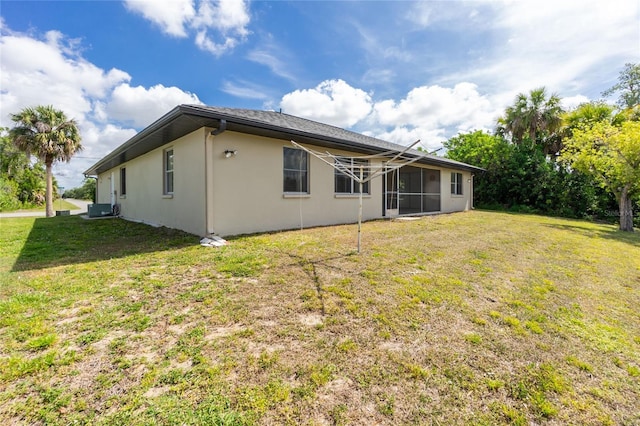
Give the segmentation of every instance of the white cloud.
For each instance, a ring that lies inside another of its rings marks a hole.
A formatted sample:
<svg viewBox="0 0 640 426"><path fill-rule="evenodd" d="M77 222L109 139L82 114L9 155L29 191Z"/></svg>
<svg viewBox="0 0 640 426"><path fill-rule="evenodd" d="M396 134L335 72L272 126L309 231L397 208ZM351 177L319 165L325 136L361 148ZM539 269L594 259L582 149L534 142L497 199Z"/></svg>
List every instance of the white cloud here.
<svg viewBox="0 0 640 426"><path fill-rule="evenodd" d="M387 84L391 85L396 77L396 72L393 70L388 68L386 69L374 69L376 68L367 70L362 78L362 82L370 84Z"/></svg>
<svg viewBox="0 0 640 426"><path fill-rule="evenodd" d="M413 3L406 16L407 20L416 24L420 27L426 28L431 27L444 27L451 28L452 25L459 26L468 30L473 30L473 26L486 22L486 17L485 13L496 7L500 7L501 2L490 0L466 2L455 1L419 2Z"/></svg>
<svg viewBox="0 0 640 426"><path fill-rule="evenodd" d="M193 19L195 15L195 11L192 0L149 1L139 0L125 0L124 3L126 8L131 11L140 14L146 19L159 26L162 31L169 35L179 37L187 37L187 32L184 26Z"/></svg>
<svg viewBox="0 0 640 426"><path fill-rule="evenodd" d="M460 83L451 88L446 88L438 86L423 86L412 89L408 94L406 98L397 103L392 100L377 102L374 108L377 121L385 125L417 125L423 123L431 126L450 126L455 125L464 130L485 125L493 119L494 112L488 98L478 93L476 85L469 83Z"/></svg>
<svg viewBox="0 0 640 426"><path fill-rule="evenodd" d="M387 100L376 102L369 121L374 126L381 125L390 130L376 131L375 136L387 140L405 145L418 139L429 149L433 149L439 146L445 140L460 132L466 132L478 129L490 130L501 110L490 97L479 93L476 85L466 82L457 84L452 88L437 86L423 86L412 89L405 98L399 101Z"/></svg>
<svg viewBox="0 0 640 426"><path fill-rule="evenodd" d="M590 99L583 95L575 95L577 96L565 97L561 99L561 104L562 108L566 111L571 110L580 105L586 103L590 101Z"/></svg>
<svg viewBox="0 0 640 426"><path fill-rule="evenodd" d="M510 101L517 92L527 92L535 87L546 86L549 90L567 96L584 95L596 98L603 89L614 83L616 73L611 66L612 62L620 67L626 62L638 61L640 49L640 4L634 0L626 0L615 2L603 2L599 0L576 0L550 1L519 1L458 3L456 8L447 8L456 13L440 16L449 28L460 28L464 25L469 30L486 36L488 41L476 59L463 68L442 77L440 81L448 84L460 81L472 81L497 94L501 91L504 101ZM472 26L465 19L471 11L476 12ZM594 87L593 81L599 82L603 87ZM419 8L414 11L414 15L419 15Z"/></svg>
<svg viewBox="0 0 640 426"><path fill-rule="evenodd" d="M479 93L476 85L467 82L458 84L451 88L436 86L423 86L412 89L403 100L390 99L375 101L363 90L352 87L342 80L330 80L323 82L314 89L298 90L283 96L280 106L288 113L342 127L356 128L365 134L389 141L405 145L420 139L424 147L431 150L440 146L442 142L460 132L492 129L496 119L502 110L491 97Z"/></svg>
<svg viewBox="0 0 640 426"><path fill-rule="evenodd" d="M80 120L91 110L91 97L104 97L114 85L129 81L130 77L126 72L116 69L105 71L72 52L74 41L67 40L58 32L50 32L45 35L44 41L20 34L3 34L0 41L0 47L2 54L0 82L2 89L0 93L0 125L9 126L8 114L26 106L33 106L39 104L54 104L72 118ZM28 56L23 52L29 52Z"/></svg>
<svg viewBox="0 0 640 426"><path fill-rule="evenodd" d="M213 40L210 36L206 31L199 31L195 38L195 44L201 49L209 52L217 56L219 56L226 52L226 51L231 50L237 45L238 41L237 39L230 37L225 37L223 42L220 43Z"/></svg>
<svg viewBox="0 0 640 426"><path fill-rule="evenodd" d="M261 34L258 45L249 51L246 57L249 61L265 66L274 74L279 77L296 83L296 75L300 73L301 62L299 57L291 52L288 47L278 42L272 34Z"/></svg>
<svg viewBox="0 0 640 426"><path fill-rule="evenodd" d="M389 68L395 68L401 63L410 63L416 59L415 52L406 48L403 37L398 40L397 34L389 32L389 28L368 27L358 22L352 21L351 24L357 35L356 42L366 54L367 60L373 69L365 73L365 78L368 74L372 74L369 78L381 74L390 73Z"/></svg>
<svg viewBox="0 0 640 426"><path fill-rule="evenodd" d="M248 99L268 100L271 97L267 94L269 89L251 82L244 81L236 82L225 81L223 84L222 91L233 96Z"/></svg>
<svg viewBox="0 0 640 426"><path fill-rule="evenodd" d="M296 79L291 71L291 62L287 63L280 59L281 51L277 54L272 51L272 49L266 48L252 50L248 55L247 59L265 66L269 68L274 74L292 81Z"/></svg>
<svg viewBox="0 0 640 426"><path fill-rule="evenodd" d="M134 129L130 128L123 128L113 124L102 125L91 122L86 122L80 125L80 129L83 139L84 150L79 155L83 157L90 157L91 160L87 167L94 163L117 147L127 140L134 136L138 132Z"/></svg>
<svg viewBox="0 0 640 426"><path fill-rule="evenodd" d="M54 163L54 173L59 184L68 189L79 186L83 178L82 172L86 170L108 153L135 135L137 131L131 128L122 128L112 124L98 125L92 122L87 121L80 123L79 128L82 139L83 150L76 154L69 163Z"/></svg>
<svg viewBox="0 0 640 426"><path fill-rule="evenodd" d="M199 0L195 4L193 0L177 0L163 1L141 0L125 0L126 8L132 12L140 14L146 19L160 27L163 32L169 35L179 37L188 37L190 33L194 34L194 42L201 49L219 56L233 49L241 42L245 40L249 33L247 27L250 22L250 16L247 2L243 0Z"/></svg>
<svg viewBox="0 0 640 426"><path fill-rule="evenodd" d="M313 89L297 90L283 96L280 104L284 111L291 114L341 127L351 127L364 118L370 113L372 106L371 97L363 90L352 87L342 80L328 80L321 83Z"/></svg>
<svg viewBox="0 0 640 426"><path fill-rule="evenodd" d="M381 133L369 133L369 135L377 138L402 145L407 146L420 139L420 143L415 148L419 146L430 152L435 150L442 146L442 142L448 138L445 134L445 129L441 128L437 129L431 129L420 127L411 127L400 126Z"/></svg>
<svg viewBox="0 0 640 426"><path fill-rule="evenodd" d="M202 104L196 95L183 91L176 87L166 87L160 84L147 88L140 86L133 87L127 84L121 84L114 88L110 99L104 106L104 111L110 119L126 123L129 123L135 127L141 128L150 124L176 106L180 104Z"/></svg>
<svg viewBox="0 0 640 426"><path fill-rule="evenodd" d="M364 51L368 53L370 57L380 58L397 62L410 62L414 57L414 53L405 49L401 38L397 41L392 38L392 42L379 28L369 28L357 22L351 22L359 37L359 42ZM401 45L388 45L394 41L399 42Z"/></svg>
<svg viewBox="0 0 640 426"><path fill-rule="evenodd" d="M220 0L216 1L206 0L201 0L197 15L193 20L191 24L196 29L208 28L217 30L223 34L237 34L240 36L245 36L249 33L246 27L250 21L250 17L247 9L248 5L245 1L231 0Z"/></svg>
<svg viewBox="0 0 640 426"><path fill-rule="evenodd" d="M142 127L157 119L180 103L201 103L196 95L183 91L178 88L158 85L149 88L129 86L130 75L118 69L105 70L86 60L80 53L81 47L77 40L69 39L59 32L48 32L40 39L28 35L12 32L3 24L0 39L0 88L0 126L12 127L14 123L9 118L10 113L15 113L28 106L52 104L78 123L84 149L73 158L70 163L59 163L53 170L60 184L67 188L78 186L82 180L82 172L104 155L127 140L137 132L129 126Z"/></svg>
<svg viewBox="0 0 640 426"><path fill-rule="evenodd" d="M246 27L249 23L250 17L247 9L248 5L244 1L232 0L219 0L215 2L208 0L201 0L197 15L191 23L191 26L197 30L195 42L198 47L215 55L219 56L228 51L233 49L240 42L244 40L249 33ZM218 34L213 36L211 30L215 30ZM216 38L222 39L222 42L215 42Z"/></svg>
<svg viewBox="0 0 640 426"><path fill-rule="evenodd" d="M523 48L522 54L533 53L536 58L546 56L557 65L545 74L561 71L567 66L585 69L603 58L613 58L632 55L638 56L640 45L638 20L640 8L637 1L628 1L617 4L595 0L553 2L552 16L544 12L545 8L533 2L517 2L502 11L496 22L499 27L503 27L513 34L511 41L513 54ZM580 75L580 73L573 73L568 76Z"/></svg>

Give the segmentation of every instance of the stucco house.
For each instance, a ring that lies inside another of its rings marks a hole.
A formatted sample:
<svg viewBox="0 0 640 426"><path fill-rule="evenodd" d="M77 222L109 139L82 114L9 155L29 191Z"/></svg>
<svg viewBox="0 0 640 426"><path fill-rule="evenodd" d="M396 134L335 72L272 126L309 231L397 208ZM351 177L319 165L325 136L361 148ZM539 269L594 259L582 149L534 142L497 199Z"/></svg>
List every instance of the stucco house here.
<svg viewBox="0 0 640 426"><path fill-rule="evenodd" d="M215 235L224 236L325 225L352 223L357 220L359 185L309 153L294 146L292 140L303 146L345 157L369 156L367 160L353 159L354 167L361 161L383 164L386 159L381 153L404 150L402 146L332 126L278 112L190 105L179 105L86 170L84 175L97 177L97 203L118 204L120 216L125 219L180 229L200 236ZM481 168L412 150L408 155L419 156L418 160L391 173L372 179L363 188L363 220L409 215L463 211L472 208L473 174Z"/></svg>

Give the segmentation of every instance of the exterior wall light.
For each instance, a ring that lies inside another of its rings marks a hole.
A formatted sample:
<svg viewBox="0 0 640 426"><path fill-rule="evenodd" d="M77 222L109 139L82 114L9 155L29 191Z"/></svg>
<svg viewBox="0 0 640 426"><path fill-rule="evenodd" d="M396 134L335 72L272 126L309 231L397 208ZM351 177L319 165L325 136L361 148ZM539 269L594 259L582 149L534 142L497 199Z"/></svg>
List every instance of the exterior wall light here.
<svg viewBox="0 0 640 426"><path fill-rule="evenodd" d="M237 150L230 150L228 149L224 151L225 158L229 158L236 155L237 154Z"/></svg>

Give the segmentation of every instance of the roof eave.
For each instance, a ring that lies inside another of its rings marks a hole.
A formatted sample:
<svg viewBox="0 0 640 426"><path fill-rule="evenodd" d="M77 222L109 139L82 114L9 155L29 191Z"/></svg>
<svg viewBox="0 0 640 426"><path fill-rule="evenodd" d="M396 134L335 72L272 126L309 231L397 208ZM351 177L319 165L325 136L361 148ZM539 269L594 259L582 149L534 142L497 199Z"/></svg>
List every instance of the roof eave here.
<svg viewBox="0 0 640 426"><path fill-rule="evenodd" d="M206 109L195 105L179 105L151 124L89 168L84 172L84 176L93 176L115 167L170 142L165 134L170 133L172 123L179 127L178 134L183 135L202 127L216 127L221 120L226 120L228 130L275 138L285 140L295 140L296 142L329 148L348 150L366 154L377 154L385 151L383 148L338 138L279 126ZM417 156L423 156L418 161L419 163L460 169L470 171L484 171L481 168L431 155L425 155L418 151L412 150L407 154ZM192 122L175 123L184 116L205 119ZM162 132L158 137L158 132Z"/></svg>
<svg viewBox="0 0 640 426"><path fill-rule="evenodd" d="M96 175L103 164L108 162L115 157L124 153L133 146L145 137L163 127L177 117L181 112L181 105L179 105L167 113L138 133L97 162L84 172L85 177L86 176Z"/></svg>
<svg viewBox="0 0 640 426"><path fill-rule="evenodd" d="M254 121L249 119L244 119L234 116L222 113L214 113L198 106L188 105L182 105L186 109L191 110L200 114L211 114L212 118L222 119L252 128L258 128L271 131L292 137L299 136L304 140L294 140L299 143L304 143L331 148L345 149L362 153L369 154L377 154L385 151L380 148L328 136L319 137L314 133L307 132L290 129L284 129L278 126ZM484 171L484 169L464 163L459 162L427 154L421 154L421 151L411 150L409 155L423 156L418 162L424 164L453 167L473 172L479 172ZM285 140L290 138L278 138ZM257 132L253 134L261 135Z"/></svg>

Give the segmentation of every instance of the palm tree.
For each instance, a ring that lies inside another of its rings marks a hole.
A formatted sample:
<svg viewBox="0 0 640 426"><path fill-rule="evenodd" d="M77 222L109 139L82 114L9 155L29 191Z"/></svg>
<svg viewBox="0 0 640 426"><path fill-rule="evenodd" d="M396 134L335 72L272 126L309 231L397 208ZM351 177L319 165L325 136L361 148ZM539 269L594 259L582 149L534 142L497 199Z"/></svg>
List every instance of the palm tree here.
<svg viewBox="0 0 640 426"><path fill-rule="evenodd" d="M625 113L616 113L614 107L602 101L593 101L581 104L573 110L564 114L563 119L564 131L565 137L572 137L572 132L577 129L587 129L593 127L596 123L605 122L619 127L625 120Z"/></svg>
<svg viewBox="0 0 640 426"><path fill-rule="evenodd" d="M63 111L57 110L52 106L38 106L34 108L25 108L17 114L12 114L11 118L17 125L10 131L10 135L16 147L30 155L36 155L46 166L46 188L45 197L47 218L53 216L52 164L57 161L64 161L68 162L75 153L82 150L80 134L75 121L67 118Z"/></svg>
<svg viewBox="0 0 640 426"><path fill-rule="evenodd" d="M497 133L504 136L509 135L513 143L521 144L528 140L532 144L541 144L545 154L557 154L561 149L561 139L558 131L561 129L563 111L560 105L561 99L554 94L547 98L546 89L542 87L530 91L529 95L521 93L517 95L513 105L506 108L504 116L498 119Z"/></svg>

